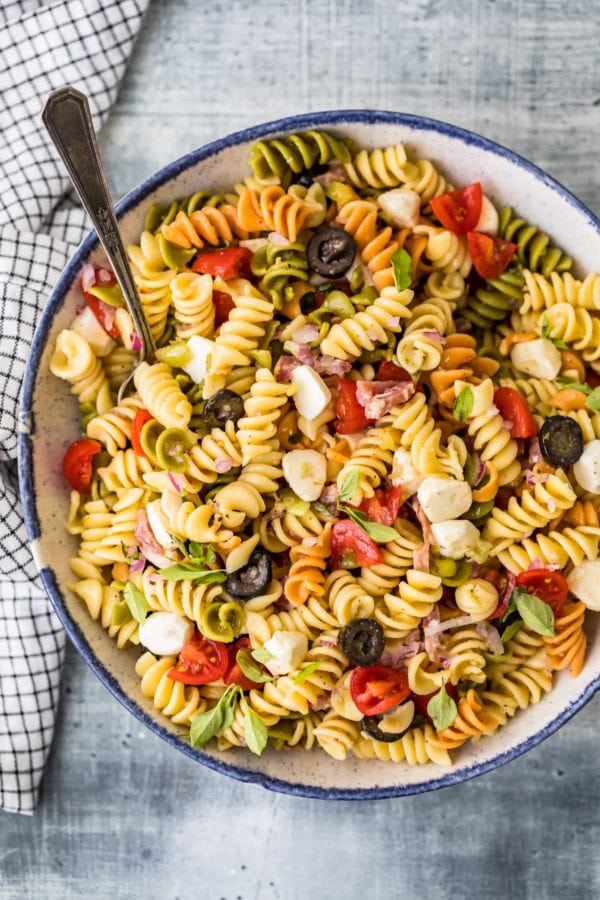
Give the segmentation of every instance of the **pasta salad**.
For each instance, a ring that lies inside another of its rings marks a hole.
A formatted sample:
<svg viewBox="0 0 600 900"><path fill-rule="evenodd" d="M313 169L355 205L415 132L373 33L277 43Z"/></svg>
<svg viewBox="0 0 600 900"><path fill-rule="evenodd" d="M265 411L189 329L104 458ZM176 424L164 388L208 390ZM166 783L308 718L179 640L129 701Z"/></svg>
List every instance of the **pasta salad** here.
<svg viewBox="0 0 600 900"><path fill-rule="evenodd" d="M156 361L138 362L140 343L111 270L86 263L79 279L82 304L69 328L60 332L49 366L79 400L82 436L66 449L62 470L73 491L66 527L79 543L71 562L73 592L121 648L140 647L135 669L144 695L199 747L214 739L219 749L322 749L331 756L447 766L463 743L491 734L550 690L557 669L578 676L586 659L585 610L599 610L600 470L600 275L573 276L572 261L545 233L509 208L497 208L480 182L455 188L428 159L410 159L403 144L369 151L321 130L257 142L249 153L250 175L219 193L205 191L149 209L139 243L128 247L130 262L156 346ZM133 369L135 392L117 403L117 390Z"/></svg>

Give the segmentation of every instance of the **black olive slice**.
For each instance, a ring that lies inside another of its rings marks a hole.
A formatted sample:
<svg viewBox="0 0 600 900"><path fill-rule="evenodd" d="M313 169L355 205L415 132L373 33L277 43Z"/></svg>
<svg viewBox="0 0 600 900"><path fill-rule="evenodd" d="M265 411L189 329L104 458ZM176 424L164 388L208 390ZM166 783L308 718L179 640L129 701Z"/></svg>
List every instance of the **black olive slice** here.
<svg viewBox="0 0 600 900"><path fill-rule="evenodd" d="M272 575L272 569L271 560L267 552L255 549L246 565L229 575L226 580L224 586L227 592L234 597L248 599L255 597L266 590L271 581Z"/></svg>
<svg viewBox="0 0 600 900"><path fill-rule="evenodd" d="M378 741L391 743L401 738L405 732L392 733L383 731L378 727L383 717L381 716L365 716L361 722L361 727L369 736Z"/></svg>
<svg viewBox="0 0 600 900"><path fill-rule="evenodd" d="M359 666L371 666L379 660L384 648L384 634L381 625L375 620L368 618L360 618L352 620L339 631L338 644L350 661Z"/></svg>
<svg viewBox="0 0 600 900"><path fill-rule="evenodd" d="M542 455L547 462L556 467L568 467L576 463L583 453L584 443L582 430L578 423L567 416L555 415L546 419L539 433L539 442Z"/></svg>
<svg viewBox="0 0 600 900"><path fill-rule="evenodd" d="M352 264L356 253L356 245L352 236L341 227L329 226L316 231L307 246L307 257L309 265L319 275L332 278L338 278L344 275Z"/></svg>
<svg viewBox="0 0 600 900"><path fill-rule="evenodd" d="M229 420L235 424L244 414L244 404L242 399L236 392L226 389L222 389L213 394L207 401L204 408L204 420L207 427L211 428L224 426Z"/></svg>

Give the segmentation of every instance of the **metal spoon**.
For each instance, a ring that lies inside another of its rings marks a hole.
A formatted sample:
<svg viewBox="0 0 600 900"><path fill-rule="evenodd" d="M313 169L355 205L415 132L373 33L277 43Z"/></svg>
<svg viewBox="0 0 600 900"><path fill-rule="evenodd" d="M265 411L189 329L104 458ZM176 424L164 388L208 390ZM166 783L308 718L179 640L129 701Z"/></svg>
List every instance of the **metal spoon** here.
<svg viewBox="0 0 600 900"><path fill-rule="evenodd" d="M101 159L87 97L71 86L66 86L52 92L46 100L42 113L42 120L67 169L68 173L78 195L91 220L121 289L136 330L142 344L139 361L155 362L156 349L129 264L126 251L120 235L106 176ZM127 392L133 377L132 372L122 384L118 393L119 403Z"/></svg>

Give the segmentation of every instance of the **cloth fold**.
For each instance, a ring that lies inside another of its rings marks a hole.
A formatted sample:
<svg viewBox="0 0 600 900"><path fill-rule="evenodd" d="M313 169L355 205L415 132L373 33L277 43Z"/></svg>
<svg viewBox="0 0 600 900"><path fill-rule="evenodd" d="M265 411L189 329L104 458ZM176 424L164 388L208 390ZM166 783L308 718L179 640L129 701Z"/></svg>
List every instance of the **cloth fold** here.
<svg viewBox="0 0 600 900"><path fill-rule="evenodd" d="M19 504L16 468L18 400L25 366L37 319L66 261L89 228L83 209L75 204L66 172L42 125L39 113L45 96L52 90L70 83L88 95L96 127L100 127L113 104L149 0L24 0L0 4L0 809L32 814L53 734L58 700L65 636L40 583L29 550Z"/></svg>

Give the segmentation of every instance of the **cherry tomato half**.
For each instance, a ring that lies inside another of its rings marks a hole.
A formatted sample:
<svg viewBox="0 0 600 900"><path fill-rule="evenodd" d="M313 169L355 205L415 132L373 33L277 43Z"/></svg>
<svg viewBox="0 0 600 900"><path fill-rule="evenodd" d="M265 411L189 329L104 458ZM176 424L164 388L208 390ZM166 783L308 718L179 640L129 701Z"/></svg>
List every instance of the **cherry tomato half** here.
<svg viewBox="0 0 600 900"><path fill-rule="evenodd" d="M249 637L243 636L238 639L227 647L228 655L228 669L224 677L225 684L229 685L235 683L239 685L244 690L249 690L263 686L250 680L241 670L236 660L237 652L242 649L250 649L251 646Z"/></svg>
<svg viewBox="0 0 600 900"><path fill-rule="evenodd" d="M86 493L90 487L92 475L92 457L103 449L98 441L86 438L77 440L68 447L63 458L63 474L73 489L81 493Z"/></svg>
<svg viewBox="0 0 600 900"><path fill-rule="evenodd" d="M381 552L376 544L359 525L349 519L335 522L332 531L331 553L332 561L332 568L335 569L340 567L351 568L362 566L369 566L381 563L383 559Z"/></svg>
<svg viewBox="0 0 600 900"><path fill-rule="evenodd" d="M197 631L194 636L186 642L179 655L177 665L168 672L168 676L173 680L190 685L197 685L208 684L218 680L224 676L229 664L228 650L226 644L208 639Z"/></svg>
<svg viewBox="0 0 600 900"><path fill-rule="evenodd" d="M600 387L600 374L596 372L590 368L586 368L586 383L593 389Z"/></svg>
<svg viewBox="0 0 600 900"><path fill-rule="evenodd" d="M532 413L526 400L517 390L509 387L499 387L494 393L494 403L498 408L503 419L513 423L510 431L512 438L530 438L536 436L537 430Z"/></svg>
<svg viewBox="0 0 600 900"><path fill-rule="evenodd" d="M446 229L457 234L464 234L475 230L481 214L482 206L482 188L478 181L465 187L431 199L430 204L435 215Z"/></svg>
<svg viewBox="0 0 600 900"><path fill-rule="evenodd" d="M397 518L400 507L402 503L402 491L400 486L384 489L378 489L372 498L363 500L358 508L365 513L371 521L385 525L392 526Z"/></svg>
<svg viewBox="0 0 600 900"><path fill-rule="evenodd" d="M148 410L142 408L137 411L132 423L131 432L131 440L132 446L136 455L142 457L146 456L141 444L141 432L145 424L154 418Z"/></svg>
<svg viewBox="0 0 600 900"><path fill-rule="evenodd" d="M359 711L369 716L382 714L394 708L404 701L411 693L406 670L397 670L390 667L376 665L367 667L358 667L353 670L349 680L349 687L352 698Z"/></svg>
<svg viewBox="0 0 600 900"><path fill-rule="evenodd" d="M201 253L194 262L192 266L192 271L221 277L225 280L241 277L250 278L251 274L250 264L253 254L247 247L231 247L226 249Z"/></svg>
<svg viewBox="0 0 600 900"><path fill-rule="evenodd" d="M376 379L378 381L412 381L412 376L403 368L398 366L390 360L383 359L380 364L377 372Z"/></svg>
<svg viewBox="0 0 600 900"><path fill-rule="evenodd" d="M338 434L350 434L362 430L372 422L366 417L364 407L357 401L357 383L349 379L339 378L337 382L338 395L336 405L336 419L334 423L334 428Z"/></svg>
<svg viewBox="0 0 600 900"><path fill-rule="evenodd" d="M555 616L559 616L568 598L568 583L560 572L542 568L528 570L517 575L516 584L522 587L552 607Z"/></svg>
<svg viewBox="0 0 600 900"><path fill-rule="evenodd" d="M497 278L506 269L517 249L517 245L496 236L491 236L478 232L472 231L467 234L468 246L474 267L478 274L486 279Z"/></svg>
<svg viewBox="0 0 600 900"><path fill-rule="evenodd" d="M119 332L115 324L115 315L116 309L93 295L82 289L83 295L87 305L99 323L113 339L119 339ZM105 269L101 270L95 266L95 283L99 283L108 286L116 284L116 278L113 273Z"/></svg>
<svg viewBox="0 0 600 900"><path fill-rule="evenodd" d="M230 312L235 308L235 304L230 294L222 291L214 290L213 291L212 299L215 310L215 325L218 326L222 324L228 320Z"/></svg>

